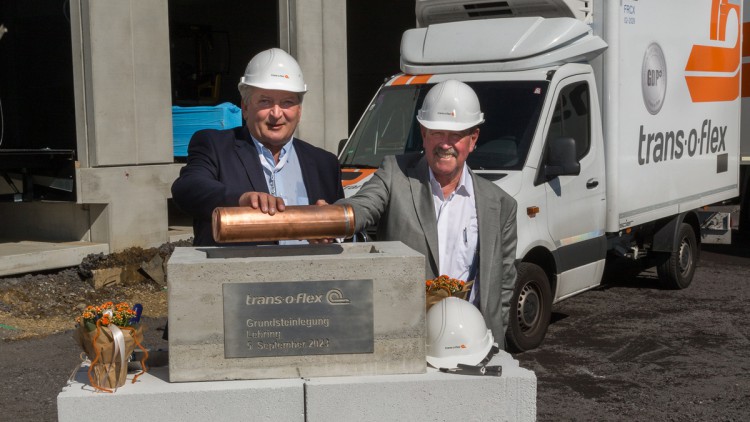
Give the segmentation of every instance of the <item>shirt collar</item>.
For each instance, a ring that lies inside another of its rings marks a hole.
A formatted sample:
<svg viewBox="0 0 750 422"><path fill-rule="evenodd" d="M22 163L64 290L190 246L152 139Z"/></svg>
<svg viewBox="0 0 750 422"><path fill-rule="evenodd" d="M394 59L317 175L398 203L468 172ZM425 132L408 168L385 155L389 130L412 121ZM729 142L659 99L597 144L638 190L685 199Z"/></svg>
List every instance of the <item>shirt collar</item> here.
<svg viewBox="0 0 750 422"><path fill-rule="evenodd" d="M474 193L473 186L473 181L468 170L468 166L464 163L463 169L457 186L454 192L456 194L468 197L472 197ZM435 178L432 169L428 167L429 173L429 180L433 193L444 199L442 192L442 188Z"/></svg>
<svg viewBox="0 0 750 422"><path fill-rule="evenodd" d="M261 143L255 138L251 134L250 136L259 154L265 155L266 154L270 154L270 150ZM291 139L286 143L284 145L281 150L279 157L283 157L285 155L289 152L293 145L293 138L289 138Z"/></svg>

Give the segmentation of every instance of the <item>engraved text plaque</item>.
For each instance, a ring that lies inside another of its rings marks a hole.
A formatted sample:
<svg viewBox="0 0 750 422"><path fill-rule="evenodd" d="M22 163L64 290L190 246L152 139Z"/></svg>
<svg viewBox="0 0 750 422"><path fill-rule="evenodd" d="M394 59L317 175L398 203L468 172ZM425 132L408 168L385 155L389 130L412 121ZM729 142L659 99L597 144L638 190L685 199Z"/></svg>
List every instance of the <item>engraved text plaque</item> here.
<svg viewBox="0 0 750 422"><path fill-rule="evenodd" d="M254 283L223 283L224 325L224 346L226 358L336 354L373 353L374 347L373 308L373 280L323 280L313 281Z"/></svg>

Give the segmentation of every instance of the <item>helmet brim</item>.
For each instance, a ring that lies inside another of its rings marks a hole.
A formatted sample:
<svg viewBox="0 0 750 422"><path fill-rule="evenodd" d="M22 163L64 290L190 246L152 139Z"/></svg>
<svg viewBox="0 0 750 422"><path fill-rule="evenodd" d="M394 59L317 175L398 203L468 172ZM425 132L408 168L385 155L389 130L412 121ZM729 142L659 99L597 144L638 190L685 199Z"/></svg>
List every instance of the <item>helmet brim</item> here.
<svg viewBox="0 0 750 422"><path fill-rule="evenodd" d="M427 120L417 117L418 122L427 129L432 130L460 131L466 130L476 126L484 122L484 118L474 122L457 122L435 121L431 121Z"/></svg>
<svg viewBox="0 0 750 422"><path fill-rule="evenodd" d="M259 88L263 89L274 90L296 93L304 94L307 90L306 84L305 84L297 89L289 89L288 85L281 84L265 83L247 83L242 81L238 83L238 89L241 90L242 86L247 86Z"/></svg>
<svg viewBox="0 0 750 422"><path fill-rule="evenodd" d="M485 338L485 341L488 337L490 339L483 345L481 349L474 353L458 356L442 357L426 356L427 363L437 369L442 368L454 369L458 367L458 364L473 365L479 364L489 353L493 345L494 341L491 330L487 329L488 334Z"/></svg>

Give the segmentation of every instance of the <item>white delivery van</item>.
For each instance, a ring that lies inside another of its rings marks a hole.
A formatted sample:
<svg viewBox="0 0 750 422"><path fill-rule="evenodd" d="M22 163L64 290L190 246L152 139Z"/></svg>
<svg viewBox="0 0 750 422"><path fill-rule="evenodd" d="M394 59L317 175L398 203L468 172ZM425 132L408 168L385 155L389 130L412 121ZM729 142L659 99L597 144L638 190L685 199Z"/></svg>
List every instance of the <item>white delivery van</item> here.
<svg viewBox="0 0 750 422"><path fill-rule="evenodd" d="M371 177L385 155L421 150L422 141L415 116L429 88L442 80L457 79L470 84L478 94L486 122L482 124L477 147L466 161L473 171L499 185L518 201L518 279L507 337L510 346L519 351L537 347L545 337L553 303L600 285L607 255L642 259L657 266L660 279L668 288L682 289L690 285L699 257L699 221L695 209L737 196L740 116L741 3L737 0L582 1L578 0L482 1L417 0L418 28L404 32L401 43L401 72L381 86L339 154L348 196Z"/></svg>

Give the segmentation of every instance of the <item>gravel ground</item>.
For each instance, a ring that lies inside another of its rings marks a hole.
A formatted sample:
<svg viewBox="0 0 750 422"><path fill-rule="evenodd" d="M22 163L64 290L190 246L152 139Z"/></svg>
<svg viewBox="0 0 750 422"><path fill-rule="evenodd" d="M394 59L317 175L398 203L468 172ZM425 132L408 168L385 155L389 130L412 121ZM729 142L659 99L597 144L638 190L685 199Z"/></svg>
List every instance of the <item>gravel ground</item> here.
<svg viewBox="0 0 750 422"><path fill-rule="evenodd" d="M750 287L750 245L746 241L734 247L704 246L700 264L691 287L679 292L659 289L655 270L643 271L635 277L620 268L606 275L607 284L553 306L553 320L544 343L538 349L515 355L522 367L534 370L538 379L537 415L539 421L747 421L750 417L750 328L748 324L748 302Z"/></svg>
<svg viewBox="0 0 750 422"><path fill-rule="evenodd" d="M701 264L690 288L680 291L660 290L654 271L636 272L619 268L608 273L604 286L559 303L553 307L553 320L544 343L539 349L515 355L523 367L533 370L538 378L537 412L539 421L750 421L750 328L747 322L748 290L750 286L750 243L745 238L732 247L705 247ZM146 277L135 277L125 281L122 286L94 292L85 280L86 270L97 266L90 263L81 268L0 280L0 421L56 421L56 396L80 360L80 351L72 337L73 320L81 303L98 302L110 299L144 303L145 344L152 349L166 349L168 345L161 337L166 318L166 297L163 287ZM145 260L155 252L150 250L145 258L133 252L134 261ZM164 245L157 253L170 253L174 245ZM92 261L103 262L114 257L95 257Z"/></svg>

